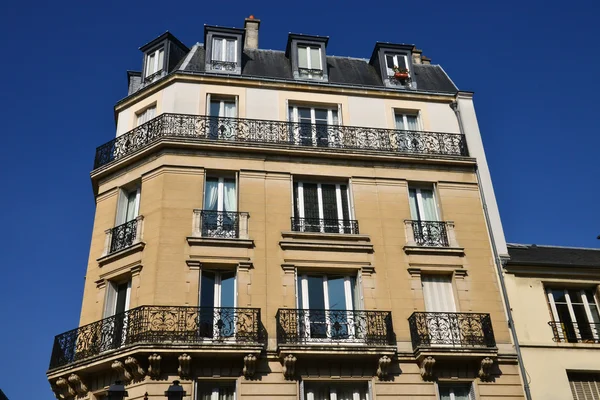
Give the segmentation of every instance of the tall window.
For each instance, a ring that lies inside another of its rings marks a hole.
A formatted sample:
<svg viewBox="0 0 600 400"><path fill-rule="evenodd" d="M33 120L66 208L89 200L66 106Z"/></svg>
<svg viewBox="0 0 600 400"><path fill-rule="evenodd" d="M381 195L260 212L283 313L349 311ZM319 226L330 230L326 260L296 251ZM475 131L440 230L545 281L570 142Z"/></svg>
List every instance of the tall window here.
<svg viewBox="0 0 600 400"><path fill-rule="evenodd" d="M425 308L427 312L456 312L455 302L451 276L441 275L422 275L421 278L424 300L425 300Z"/></svg>
<svg viewBox="0 0 600 400"><path fill-rule="evenodd" d="M419 131L419 127L418 116L414 114L395 113L395 119L396 129L406 131Z"/></svg>
<svg viewBox="0 0 600 400"><path fill-rule="evenodd" d="M237 40L232 38L214 37L212 45L212 61L218 61L232 63L237 62Z"/></svg>
<svg viewBox="0 0 600 400"><path fill-rule="evenodd" d="M477 400L474 392L474 388L472 384L444 384L440 383L438 387L439 389L440 400Z"/></svg>
<svg viewBox="0 0 600 400"><path fill-rule="evenodd" d="M199 324L200 336L206 338L219 338L230 337L234 335L236 327L235 314L233 308L236 304L235 293L235 271L219 271L202 271L200 286L200 313Z"/></svg>
<svg viewBox="0 0 600 400"><path fill-rule="evenodd" d="M567 373L572 394L574 400L600 400L600 373L567 372Z"/></svg>
<svg viewBox="0 0 600 400"><path fill-rule="evenodd" d="M321 56L321 46L298 45L298 71L301 77L312 78L320 78L323 76L323 72Z"/></svg>
<svg viewBox="0 0 600 400"><path fill-rule="evenodd" d="M146 55L146 70L145 77L148 77L153 74L162 70L164 61L164 52L162 48L157 50Z"/></svg>
<svg viewBox="0 0 600 400"><path fill-rule="evenodd" d="M386 70L388 76L394 76L394 66L395 66L401 69L409 69L408 59L406 55L398 54L385 54L386 64Z"/></svg>
<svg viewBox="0 0 600 400"><path fill-rule="evenodd" d="M294 182L294 223L298 230L302 232L352 233L352 229L349 205L350 201L348 188L346 184L299 182Z"/></svg>
<svg viewBox="0 0 600 400"><path fill-rule="evenodd" d="M116 218L116 224L117 226L125 223L131 221L137 217L139 212L140 196L140 187L136 187L128 190L126 189L121 189L120 194L118 201L117 213Z"/></svg>
<svg viewBox="0 0 600 400"><path fill-rule="evenodd" d="M290 106L289 111L289 121L294 122L291 133L293 140L296 144L307 146L318 146L322 147L335 146L337 141L341 139L339 136L339 131L334 127L339 124L338 112L337 108L306 107L298 106Z"/></svg>
<svg viewBox="0 0 600 400"><path fill-rule="evenodd" d="M337 383L329 382L314 382L306 381L302 383L301 389L303 387L304 395L302 400L371 400L368 384L363 382L341 382Z"/></svg>
<svg viewBox="0 0 600 400"><path fill-rule="evenodd" d="M124 312L129 310L131 287L131 280L123 282L115 282L109 281L106 287L106 291L104 309L101 345L104 351L120 347L125 341L126 336L128 319Z"/></svg>
<svg viewBox="0 0 600 400"><path fill-rule="evenodd" d="M231 98L210 98L210 104L209 113L210 117L209 130L209 138L214 139L230 139L235 137L237 121L229 119L237 117L237 108L235 99Z"/></svg>
<svg viewBox="0 0 600 400"><path fill-rule="evenodd" d="M156 106L152 106L147 108L141 112L137 114L136 123L137 121L137 126L141 125L145 123L155 117L156 113Z"/></svg>
<svg viewBox="0 0 600 400"><path fill-rule="evenodd" d="M356 337L354 315L350 311L355 309L358 302L356 286L356 277L340 275L318 275L304 274L298 276L297 288L298 302L299 309L305 310L303 314L304 320L301 327L302 335L308 339L332 338L339 339L350 339Z"/></svg>
<svg viewBox="0 0 600 400"><path fill-rule="evenodd" d="M548 287L546 290L552 315L556 324L556 333L559 339L571 342L599 341L600 337L600 317L594 294L592 289L582 289L552 288Z"/></svg>
<svg viewBox="0 0 600 400"><path fill-rule="evenodd" d="M421 221L438 221L438 213L433 189L417 188L409 188L409 198L411 215L411 219Z"/></svg>
<svg viewBox="0 0 600 400"><path fill-rule="evenodd" d="M203 237L237 237L237 196L235 179L231 178L217 177L207 177L205 186L204 201L204 207L202 211L202 224L201 229Z"/></svg>
<svg viewBox="0 0 600 400"><path fill-rule="evenodd" d="M203 382L198 382L198 395L197 400L236 400L235 386L235 382L231 381L219 381L215 380L210 382L209 381Z"/></svg>

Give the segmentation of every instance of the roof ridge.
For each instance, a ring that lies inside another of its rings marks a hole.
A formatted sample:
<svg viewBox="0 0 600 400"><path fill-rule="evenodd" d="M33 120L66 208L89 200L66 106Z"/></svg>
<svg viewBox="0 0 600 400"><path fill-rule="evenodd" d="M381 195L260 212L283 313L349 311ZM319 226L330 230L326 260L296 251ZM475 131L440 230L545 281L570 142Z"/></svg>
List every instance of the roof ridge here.
<svg viewBox="0 0 600 400"><path fill-rule="evenodd" d="M513 246L517 248L549 248L566 249L583 250L587 250L596 251L600 252L600 248L591 248L583 247L567 246L545 245L529 244L511 243L507 243L508 246Z"/></svg>

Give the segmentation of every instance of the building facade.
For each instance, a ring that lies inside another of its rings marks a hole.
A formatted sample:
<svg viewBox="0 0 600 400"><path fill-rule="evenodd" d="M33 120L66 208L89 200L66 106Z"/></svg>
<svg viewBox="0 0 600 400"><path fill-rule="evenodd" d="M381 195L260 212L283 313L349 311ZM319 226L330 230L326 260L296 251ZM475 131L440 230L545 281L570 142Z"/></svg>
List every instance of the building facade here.
<svg viewBox="0 0 600 400"><path fill-rule="evenodd" d="M116 138L98 148L91 177L97 203L79 327L56 337L47 377L57 398L105 399L108 385L122 380L131 399L160 398L174 379L180 380L188 399L249 399L254 398L359 400L411 398L464 400L524 398L517 354L511 340L495 264L507 251L473 104L473 93L459 91L447 74L412 45L376 42L370 59L327 56L328 37L289 34L285 51L258 49L259 19L247 18L244 29L205 26L204 41L189 48L168 32L143 46L143 71L129 73L128 95L115 105Z"/></svg>
<svg viewBox="0 0 600 400"><path fill-rule="evenodd" d="M584 400L600 399L600 319L598 299L598 290L600 282L600 250L577 248L512 244L508 246L510 257L505 269L505 281L511 303L517 305L513 309L513 315L533 399L561 400L565 399Z"/></svg>

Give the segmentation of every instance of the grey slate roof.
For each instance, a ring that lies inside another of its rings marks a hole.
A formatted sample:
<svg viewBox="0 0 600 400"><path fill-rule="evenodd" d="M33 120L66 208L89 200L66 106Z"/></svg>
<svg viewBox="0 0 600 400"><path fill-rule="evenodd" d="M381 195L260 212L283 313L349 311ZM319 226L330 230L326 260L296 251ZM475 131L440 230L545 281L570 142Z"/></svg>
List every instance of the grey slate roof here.
<svg viewBox="0 0 600 400"><path fill-rule="evenodd" d="M327 56L327 64L329 79L329 83L383 87L385 87L376 69L365 59L334 56ZM260 77L289 80L294 80L290 61L286 56L284 51L257 49L253 50L245 49L243 53L242 68L242 75ZM413 64L415 78L418 90L456 93L458 89L439 65ZM205 72L205 50L203 45L199 45L183 71L192 72Z"/></svg>
<svg viewBox="0 0 600 400"><path fill-rule="evenodd" d="M574 267L596 267L600 268L600 249L549 246L537 245L508 244L508 250L510 257L509 265L528 265Z"/></svg>

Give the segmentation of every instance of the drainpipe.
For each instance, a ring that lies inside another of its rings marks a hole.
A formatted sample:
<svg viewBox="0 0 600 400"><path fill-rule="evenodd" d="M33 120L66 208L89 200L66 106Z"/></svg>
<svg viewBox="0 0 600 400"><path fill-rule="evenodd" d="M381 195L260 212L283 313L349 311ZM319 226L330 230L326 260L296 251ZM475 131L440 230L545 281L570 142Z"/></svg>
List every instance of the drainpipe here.
<svg viewBox="0 0 600 400"><path fill-rule="evenodd" d="M497 250L484 193L481 184L480 174L478 166L475 166L479 190L482 202L487 227L489 232L497 273L499 278L501 291L507 315L509 328L515 346L520 370L522 376L525 395L527 400L532 400L529 384L527 380L527 373L524 364L519 342L515 328L509 299L506 288L503 272L503 268L508 260L500 257ZM460 112L457 101L453 101L450 106L454 111L457 116L460 132L466 138Z"/></svg>

